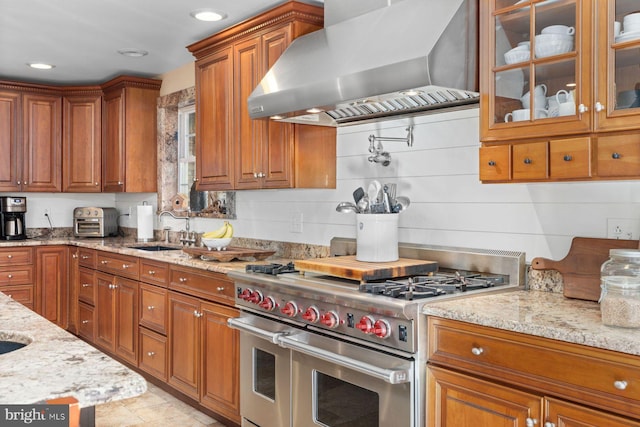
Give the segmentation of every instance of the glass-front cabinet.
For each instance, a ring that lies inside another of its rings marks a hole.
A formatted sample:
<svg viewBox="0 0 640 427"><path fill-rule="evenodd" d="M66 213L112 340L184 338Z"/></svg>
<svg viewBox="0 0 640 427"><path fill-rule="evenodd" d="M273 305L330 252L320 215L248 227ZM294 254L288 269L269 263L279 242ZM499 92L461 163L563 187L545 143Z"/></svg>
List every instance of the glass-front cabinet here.
<svg viewBox="0 0 640 427"><path fill-rule="evenodd" d="M640 160L633 151L640 151L628 139L640 140L635 134L640 128L640 0L492 0L480 2L480 43L481 127L480 179L484 182L605 179L640 177ZM625 175L610 174L624 163ZM620 153L617 146L624 138L625 153Z"/></svg>

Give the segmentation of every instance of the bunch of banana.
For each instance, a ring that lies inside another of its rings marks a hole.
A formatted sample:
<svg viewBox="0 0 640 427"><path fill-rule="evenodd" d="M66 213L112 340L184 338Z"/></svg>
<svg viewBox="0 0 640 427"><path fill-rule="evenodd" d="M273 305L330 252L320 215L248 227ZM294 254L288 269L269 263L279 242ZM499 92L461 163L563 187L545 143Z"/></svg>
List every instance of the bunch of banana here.
<svg viewBox="0 0 640 427"><path fill-rule="evenodd" d="M202 237L207 239L224 238L231 238L233 235L233 227L228 221L224 221L223 225L219 228L213 231L202 233Z"/></svg>

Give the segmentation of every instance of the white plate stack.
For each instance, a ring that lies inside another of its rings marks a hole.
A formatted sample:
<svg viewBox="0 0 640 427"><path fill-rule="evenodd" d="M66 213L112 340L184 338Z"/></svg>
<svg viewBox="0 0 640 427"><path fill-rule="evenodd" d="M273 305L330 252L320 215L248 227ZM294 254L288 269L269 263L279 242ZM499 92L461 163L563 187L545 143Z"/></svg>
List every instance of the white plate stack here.
<svg viewBox="0 0 640 427"><path fill-rule="evenodd" d="M637 12L626 15L623 20L623 30L615 39L616 42L623 42L633 40L640 38L640 12Z"/></svg>

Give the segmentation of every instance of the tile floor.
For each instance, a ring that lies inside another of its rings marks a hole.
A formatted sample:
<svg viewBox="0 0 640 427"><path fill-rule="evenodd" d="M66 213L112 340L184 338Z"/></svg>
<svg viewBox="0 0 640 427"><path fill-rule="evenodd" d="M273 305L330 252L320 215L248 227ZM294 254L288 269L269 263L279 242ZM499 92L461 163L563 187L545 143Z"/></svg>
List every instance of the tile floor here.
<svg viewBox="0 0 640 427"><path fill-rule="evenodd" d="M138 397L96 406L95 411L95 427L155 427L159 426L202 427L206 426L217 427L226 427L214 419L182 402L156 386L148 382L148 392Z"/></svg>

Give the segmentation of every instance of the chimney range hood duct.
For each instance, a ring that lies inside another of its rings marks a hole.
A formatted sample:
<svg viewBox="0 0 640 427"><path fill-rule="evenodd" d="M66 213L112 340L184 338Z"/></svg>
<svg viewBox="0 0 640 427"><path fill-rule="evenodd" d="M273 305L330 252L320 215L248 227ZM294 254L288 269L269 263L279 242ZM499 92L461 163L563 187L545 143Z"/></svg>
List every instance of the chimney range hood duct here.
<svg viewBox="0 0 640 427"><path fill-rule="evenodd" d="M387 5L327 26L323 29L295 39L247 99L251 119L270 118L289 122L333 126L400 116L422 114L434 110L473 106L478 103L477 32L478 0L397 0L391 4ZM340 0L325 0L325 17L337 15L331 8L340 8Z"/></svg>

